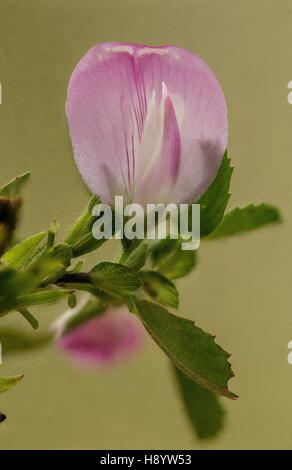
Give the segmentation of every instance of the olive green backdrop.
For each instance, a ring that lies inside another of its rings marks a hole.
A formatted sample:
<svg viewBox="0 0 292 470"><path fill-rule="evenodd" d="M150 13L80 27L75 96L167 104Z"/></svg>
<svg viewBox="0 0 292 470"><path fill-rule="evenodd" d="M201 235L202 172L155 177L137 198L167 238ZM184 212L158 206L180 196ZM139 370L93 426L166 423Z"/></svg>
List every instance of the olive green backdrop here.
<svg viewBox="0 0 292 470"><path fill-rule="evenodd" d="M181 314L193 319L203 328L217 335L217 341L233 354L231 359L236 376L229 385L241 396L236 402L223 399L228 412L226 429L217 440L201 443L193 437L174 389L167 361L159 349L148 338L141 353L127 363L101 374L78 369L52 347L38 353L4 358L0 369L1 375L26 374L23 382L10 392L1 396L1 407L10 418L0 426L0 448L5 449L184 449L192 448L229 449L292 448L292 368L287 361L287 345L292 336L291 279L291 190L292 106L287 103L287 82L292 79L292 2L287 0L0 0L0 79L3 89L3 103L0 107L1 183L26 170L32 170L32 179L26 189L21 231L24 236L46 229L53 218L61 222L62 234L86 204L87 194L73 162L64 111L67 82L74 67L85 52L95 43L107 41L135 42L153 45L174 44L196 52L211 66L223 87L229 107L229 151L235 167L230 207L251 202L270 201L281 208L285 221L283 225L229 240L202 245L199 269L181 283ZM42 324L47 325L66 305L59 304L53 307L35 309ZM102 256L109 258L117 247L111 242L99 253L89 258L94 262ZM29 327L15 314L13 321L29 331Z"/></svg>

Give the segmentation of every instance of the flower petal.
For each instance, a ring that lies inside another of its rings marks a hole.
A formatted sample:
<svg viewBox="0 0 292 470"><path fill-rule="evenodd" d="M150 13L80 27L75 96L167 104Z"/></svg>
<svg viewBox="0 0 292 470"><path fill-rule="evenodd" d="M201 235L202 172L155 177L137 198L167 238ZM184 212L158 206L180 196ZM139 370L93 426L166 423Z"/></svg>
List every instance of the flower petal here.
<svg viewBox="0 0 292 470"><path fill-rule="evenodd" d="M181 157L181 145L179 128L173 103L167 89L166 85L162 83L163 88L161 101L159 105L153 104L151 99L148 113L146 117L140 151L136 165L134 201L140 203L145 203L168 202L170 192L177 179L179 172ZM163 179L165 184L161 184Z"/></svg>
<svg viewBox="0 0 292 470"><path fill-rule="evenodd" d="M92 192L100 196L104 202L113 202L114 195L124 195L131 203L135 193L141 200L143 193L139 186L142 180L137 169L143 167L144 163L136 160L144 159L142 147L149 149L146 158L152 160L159 126L152 138L152 143L145 145L147 129L147 120L151 115L152 127L159 117L159 106L163 99L163 82L168 92L168 97L165 102L168 118L169 132L164 126L164 150L160 155L163 162L157 160L156 175L159 174L159 186L165 190L171 186L167 202L194 202L207 188L215 177L227 145L227 113L225 99L219 84L209 67L196 55L183 49L171 46L159 47L140 46L132 44L106 43L92 47L76 67L70 79L66 109L76 162L82 176ZM146 203L154 183L150 178L146 178L150 186L145 182L144 189L147 193L143 199ZM163 155L168 156L168 165L163 159ZM173 171L162 171L166 168ZM176 125L179 131L179 140Z"/></svg>
<svg viewBox="0 0 292 470"><path fill-rule="evenodd" d="M93 318L71 330L63 336L57 338L57 344L60 349L74 360L85 365L92 366L104 366L128 356L138 349L142 341L142 326L139 321L134 315L129 313L128 309L124 307L117 308L111 307L104 313Z"/></svg>

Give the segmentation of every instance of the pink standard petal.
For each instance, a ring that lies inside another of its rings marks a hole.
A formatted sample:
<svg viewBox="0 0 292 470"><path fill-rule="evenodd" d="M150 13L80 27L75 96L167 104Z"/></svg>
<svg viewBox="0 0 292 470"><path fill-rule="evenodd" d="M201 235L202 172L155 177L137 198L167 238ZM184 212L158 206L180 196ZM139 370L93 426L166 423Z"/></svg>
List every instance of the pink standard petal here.
<svg viewBox="0 0 292 470"><path fill-rule="evenodd" d="M163 199L155 202L192 203L209 187L217 172L227 145L227 111L224 96L218 81L208 66L196 55L183 49L171 46L159 47L140 46L135 44L105 43L93 46L75 68L69 83L66 109L76 162L82 176L92 192L100 196L104 202L113 202L114 195L124 195L129 202L149 202L149 194L153 195L153 180L150 176L156 174ZM160 112L164 89L168 91L163 113Z"/></svg>
<svg viewBox="0 0 292 470"><path fill-rule="evenodd" d="M116 308L112 307L104 313L93 318L57 339L57 344L60 349L74 360L85 365L92 366L105 366L127 357L136 351L141 346L143 335L143 329L141 324L137 318L129 312L126 307Z"/></svg>

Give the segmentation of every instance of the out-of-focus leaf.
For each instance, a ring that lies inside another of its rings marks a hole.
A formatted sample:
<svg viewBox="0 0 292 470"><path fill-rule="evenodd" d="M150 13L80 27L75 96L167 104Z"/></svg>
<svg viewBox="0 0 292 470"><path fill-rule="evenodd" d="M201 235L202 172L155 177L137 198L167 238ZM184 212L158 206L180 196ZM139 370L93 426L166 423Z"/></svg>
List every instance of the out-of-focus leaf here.
<svg viewBox="0 0 292 470"><path fill-rule="evenodd" d="M77 299L75 294L70 294L68 297L68 306L72 309L76 307L77 303Z"/></svg>
<svg viewBox="0 0 292 470"><path fill-rule="evenodd" d="M4 359L8 355L26 352L31 350L40 348L48 344L52 340L52 335L48 333L36 333L36 332L29 334L22 330L18 330L14 328L5 327L7 328L0 327L0 341L2 345L2 351Z"/></svg>
<svg viewBox="0 0 292 470"><path fill-rule="evenodd" d="M17 375L19 376L4 377L0 377L0 393L6 392L7 391L11 388L18 384L23 377L23 375Z"/></svg>
<svg viewBox="0 0 292 470"><path fill-rule="evenodd" d="M138 313L145 327L154 340L180 370L186 374L189 378L203 387L208 389L216 393L232 398L237 398L228 388L228 381L233 375L228 359L230 355L217 344L212 336L196 326L193 321L182 318L170 313L166 309L159 305L148 301L136 298L134 299Z"/></svg>
<svg viewBox="0 0 292 470"><path fill-rule="evenodd" d="M251 204L242 208L236 208L225 215L220 225L216 229L207 239L216 239L240 234L257 229L270 224L281 222L281 217L278 209L265 203L263 203L259 205Z"/></svg>
<svg viewBox="0 0 292 470"><path fill-rule="evenodd" d="M180 370L174 366L173 368L175 377L187 415L193 428L199 439L203 439L215 437L223 428L225 413L217 395L205 388L203 388L188 377Z"/></svg>
<svg viewBox="0 0 292 470"><path fill-rule="evenodd" d="M9 311L15 309L17 306L17 297L30 293L34 290L39 287L40 283L56 268L56 262L45 258L41 258L27 267L24 271L16 271L10 268L7 268L0 270L0 316L4 315Z"/></svg>
<svg viewBox="0 0 292 470"><path fill-rule="evenodd" d="M50 248L54 246L57 231L59 227L59 226L58 222L54 221L53 221L48 230L47 239L47 247Z"/></svg>
<svg viewBox="0 0 292 470"><path fill-rule="evenodd" d="M0 196L0 257L4 253L11 242L14 231L17 223L18 213L21 206L21 198L18 196L9 197L5 196Z"/></svg>
<svg viewBox="0 0 292 470"><path fill-rule="evenodd" d="M32 257L34 252L38 246L45 236L45 232L41 232L25 240L19 244L15 246L3 255L3 261L11 267L15 269L24 267L28 263Z"/></svg>
<svg viewBox="0 0 292 470"><path fill-rule="evenodd" d="M16 306L16 298L19 294L23 293L30 284L28 279L20 273L9 268L0 271L0 316L1 316Z"/></svg>
<svg viewBox="0 0 292 470"><path fill-rule="evenodd" d="M22 185L26 183L30 176L30 172L27 172L23 174L18 176L0 188L0 196L13 196L19 194L20 189Z"/></svg>
<svg viewBox="0 0 292 470"><path fill-rule="evenodd" d="M179 294L174 284L168 279L161 274L154 271L149 270L140 272L140 277L143 283L143 286L145 290L153 299L159 303L170 306L177 309L178 307Z"/></svg>
<svg viewBox="0 0 292 470"><path fill-rule="evenodd" d="M68 296L71 292L70 290L54 289L48 290L41 290L33 293L18 297L16 302L21 306L26 306L33 305L44 304L56 301Z"/></svg>
<svg viewBox="0 0 292 470"><path fill-rule="evenodd" d="M23 307L18 307L17 310L25 319L31 326L34 329L38 329L39 325L39 323L37 319L25 308Z"/></svg>
<svg viewBox="0 0 292 470"><path fill-rule="evenodd" d="M0 188L0 257L5 252L11 243L13 234L17 223L19 210L21 206L22 202L19 193L20 188L25 182L29 176L29 172L19 176L11 181Z"/></svg>
<svg viewBox="0 0 292 470"><path fill-rule="evenodd" d="M227 151L226 151L222 162L216 177L212 184L198 202L200 204L201 212L201 218L200 227L201 237L205 237L211 234L222 220L230 195L229 191L231 178L233 170L230 164L230 160L227 155Z"/></svg>
<svg viewBox="0 0 292 470"><path fill-rule="evenodd" d="M152 264L161 274L170 279L175 279L183 277L190 273L195 268L197 261L197 251L187 250L182 250L181 245L183 240L177 240L168 238L160 240L153 248L151 253L152 259Z"/></svg>
<svg viewBox="0 0 292 470"><path fill-rule="evenodd" d="M18 295L22 295L26 293L29 293L37 288L39 288L41 283L51 275L51 273L55 273L59 265L59 260L57 259L51 258L45 255L41 257L36 261L32 263L27 267L25 271L19 273L20 280L24 280L27 284L25 289L22 289L22 292Z"/></svg>
<svg viewBox="0 0 292 470"><path fill-rule="evenodd" d="M67 267L70 266L72 255L72 250L70 246L66 243L62 243L57 245L51 250L47 252L45 256L50 260L56 263L56 268L50 272L49 276L42 282L42 287L48 286L65 273Z"/></svg>

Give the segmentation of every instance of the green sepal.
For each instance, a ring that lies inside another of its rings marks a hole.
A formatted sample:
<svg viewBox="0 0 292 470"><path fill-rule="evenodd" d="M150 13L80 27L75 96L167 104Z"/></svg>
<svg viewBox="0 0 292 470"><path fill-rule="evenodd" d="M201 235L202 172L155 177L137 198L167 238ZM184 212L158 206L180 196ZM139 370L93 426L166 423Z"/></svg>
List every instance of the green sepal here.
<svg viewBox="0 0 292 470"><path fill-rule="evenodd" d="M97 240L93 237L92 232L93 223L97 220L97 217L92 216L92 211L95 205L96 205L102 202L96 196L92 196L89 202L88 206L85 211L78 219L69 231L64 241L66 243L72 247L72 256L75 257L81 256L92 251L96 249L104 243L106 239Z"/></svg>
<svg viewBox="0 0 292 470"><path fill-rule="evenodd" d="M26 183L30 176L30 172L26 172L21 175L18 176L0 188L0 196L6 196L11 197L19 194L19 192L22 186Z"/></svg>
<svg viewBox="0 0 292 470"><path fill-rule="evenodd" d="M12 248L3 255L2 259L5 264L9 265L9 267L16 269L22 268L26 266L32 258L36 250L40 243L45 237L45 232L41 232L28 238Z"/></svg>

